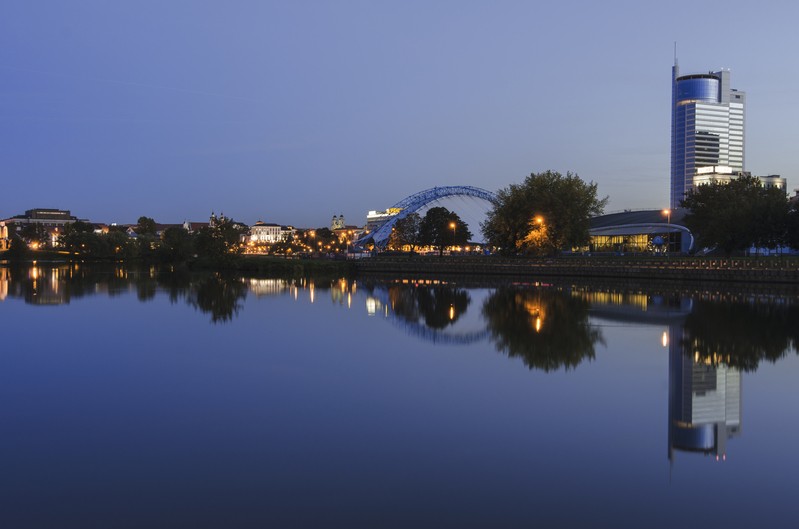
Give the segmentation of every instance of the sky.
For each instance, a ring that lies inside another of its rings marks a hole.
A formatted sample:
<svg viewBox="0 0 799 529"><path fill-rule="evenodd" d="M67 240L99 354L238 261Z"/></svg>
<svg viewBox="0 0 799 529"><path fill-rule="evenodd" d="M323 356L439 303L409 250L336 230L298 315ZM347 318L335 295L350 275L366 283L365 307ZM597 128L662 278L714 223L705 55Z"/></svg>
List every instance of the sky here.
<svg viewBox="0 0 799 529"><path fill-rule="evenodd" d="M344 215L348 224L363 225L367 210L384 209L414 193L434 186L469 185L496 191L542 170L569 171L598 184L599 194L610 198L606 211L668 206L671 76L675 41L682 74L730 68L732 87L747 92L745 167L755 174L782 174L791 189L799 187L799 160L794 154L799 124L799 69L791 66L799 49L799 2L605 1L294 1L4 0L0 11L0 219L41 207L61 208L96 222L132 223L143 214L163 223L206 220L212 211L251 224L258 220L305 227L328 226L333 215Z"/></svg>

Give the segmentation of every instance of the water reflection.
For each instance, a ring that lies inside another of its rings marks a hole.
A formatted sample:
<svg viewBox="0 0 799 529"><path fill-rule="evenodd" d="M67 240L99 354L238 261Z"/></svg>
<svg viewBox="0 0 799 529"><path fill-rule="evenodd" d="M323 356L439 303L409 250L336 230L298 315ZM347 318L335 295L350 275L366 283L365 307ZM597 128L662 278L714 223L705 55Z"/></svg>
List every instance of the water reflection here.
<svg viewBox="0 0 799 529"><path fill-rule="evenodd" d="M389 299L394 313L399 317L411 322L422 322L428 327L434 329L443 329L456 323L459 318L465 314L471 300L468 292L464 289L453 286L441 284L430 286L392 285L389 289Z"/></svg>
<svg viewBox="0 0 799 529"><path fill-rule="evenodd" d="M368 293L366 301L367 313L372 316L379 314L400 328L407 334L438 344L463 345L483 341L489 335L483 325L463 322L473 298L465 288L439 281L423 281L402 280L393 282L368 283L365 288Z"/></svg>
<svg viewBox="0 0 799 529"><path fill-rule="evenodd" d="M566 290L539 287L535 288L504 287L498 289L483 305L482 312L496 348L510 357L520 357L527 367L549 371L564 368L574 368L585 360L594 359L596 343L603 343L601 331L589 322L589 311L590 303Z"/></svg>
<svg viewBox="0 0 799 529"><path fill-rule="evenodd" d="M695 302L694 310L685 318L682 340L685 354L694 357L697 362L731 366L747 371L755 371L761 361L775 362L781 358L792 348L796 349L799 344L799 305L781 297L756 297L729 297L723 302L712 299L700 299Z"/></svg>
<svg viewBox="0 0 799 529"><path fill-rule="evenodd" d="M517 284L469 286L441 280L397 280L393 281L297 278L242 278L237 276L156 268L92 267L74 264L23 268L0 267L0 301L19 299L30 305L63 305L84 296L99 295L113 296L132 295L142 302L152 302L161 292L173 303L184 303L209 316L212 323L232 322L243 311L248 294L256 298L287 296L296 301L318 304L322 295L339 308L363 311L376 318L367 321L371 325L393 324L407 334L438 345L492 344L497 351L519 360L530 369L543 371L570 370L596 358L598 345L606 345L601 326L609 324L666 328L659 340L668 351L668 457L672 461L679 452L704 454L724 461L729 440L741 435L743 420L742 385L745 374L756 371L762 362L776 363L799 345L799 294L784 289L764 292L713 288L633 288L623 285L603 286L571 284Z"/></svg>
<svg viewBox="0 0 799 529"><path fill-rule="evenodd" d="M691 339L687 338L686 331L680 323L673 323L669 329L669 423L668 427L669 443L668 458L673 462L675 450L715 455L716 459L726 460L726 450L727 440L740 434L742 417L742 377L739 369L724 362L718 362L719 353L714 353L716 360L711 361L711 357L691 355ZM732 355L723 355L728 359Z"/></svg>
<svg viewBox="0 0 799 529"><path fill-rule="evenodd" d="M740 435L742 430L742 372L756 370L761 361L776 362L797 345L798 300L796 295L739 293L721 293L715 290L688 293L676 291L654 293L645 291L585 292L583 296L593 301L592 313L596 318L609 321L668 325L662 336L662 344L669 352L668 459L673 462L677 452L701 453L722 461L727 458L727 441Z"/></svg>

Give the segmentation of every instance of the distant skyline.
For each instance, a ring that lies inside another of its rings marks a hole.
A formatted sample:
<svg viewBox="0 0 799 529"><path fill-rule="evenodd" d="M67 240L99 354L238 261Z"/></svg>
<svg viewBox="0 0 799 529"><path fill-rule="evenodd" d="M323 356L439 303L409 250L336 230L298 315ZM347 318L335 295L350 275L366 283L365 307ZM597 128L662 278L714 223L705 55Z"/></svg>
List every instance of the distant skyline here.
<svg viewBox="0 0 799 529"><path fill-rule="evenodd" d="M674 1L661 3L568 1L557 3L449 1L358 2L180 1L113 1L38 2L5 0L0 23L0 166L2 173L0 218L41 207L68 209L76 216L102 222L131 223L143 214L165 223L207 219L212 210L250 224L258 220L309 227L327 226L332 216L343 214L348 224L363 224L367 210L384 209L411 194L433 186L472 185L495 191L540 170L574 171L610 198L607 211L669 206L671 68L676 40L681 74L730 68L736 88L746 92L746 170L758 175L782 174L791 193L799 186L799 162L794 154L799 111L795 101L799 72L790 62L799 42L794 26L799 7L791 2L728 3Z"/></svg>

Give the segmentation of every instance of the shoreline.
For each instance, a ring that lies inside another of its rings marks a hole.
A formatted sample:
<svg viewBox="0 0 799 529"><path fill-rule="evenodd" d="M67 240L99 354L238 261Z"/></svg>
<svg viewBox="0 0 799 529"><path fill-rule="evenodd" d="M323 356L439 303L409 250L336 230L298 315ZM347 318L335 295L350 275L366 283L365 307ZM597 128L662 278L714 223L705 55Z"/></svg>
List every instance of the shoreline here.
<svg viewBox="0 0 799 529"><path fill-rule="evenodd" d="M734 258L613 256L568 256L553 258L508 258L496 256L378 256L356 260L332 259L288 259L270 256L244 256L232 266L215 266L202 262L184 264L189 270L302 276L331 275L393 276L411 274L429 276L514 278L518 280L561 277L638 281L714 283L755 283L781 285L799 285L799 257L781 256ZM28 259L17 262L0 261L0 266L69 263L133 266L142 265L170 266L169 263L110 261L86 259Z"/></svg>
<svg viewBox="0 0 799 529"><path fill-rule="evenodd" d="M521 258L504 258L493 256L421 256L383 257L379 256L356 261L355 268L358 274L372 275L403 274L493 276L509 276L533 278L538 276L601 278L628 280L648 280L684 282L717 282L799 284L799 258L788 257L732 258L707 258L677 257L662 258L640 257L568 257L531 259Z"/></svg>

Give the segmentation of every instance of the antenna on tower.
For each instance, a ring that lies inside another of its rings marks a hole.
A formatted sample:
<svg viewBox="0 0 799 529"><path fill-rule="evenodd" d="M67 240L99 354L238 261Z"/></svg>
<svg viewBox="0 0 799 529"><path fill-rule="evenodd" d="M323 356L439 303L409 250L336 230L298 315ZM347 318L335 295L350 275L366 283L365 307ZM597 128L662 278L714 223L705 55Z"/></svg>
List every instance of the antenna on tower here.
<svg viewBox="0 0 799 529"><path fill-rule="evenodd" d="M675 66L678 64L677 53L677 43L678 42L674 41L674 64Z"/></svg>

